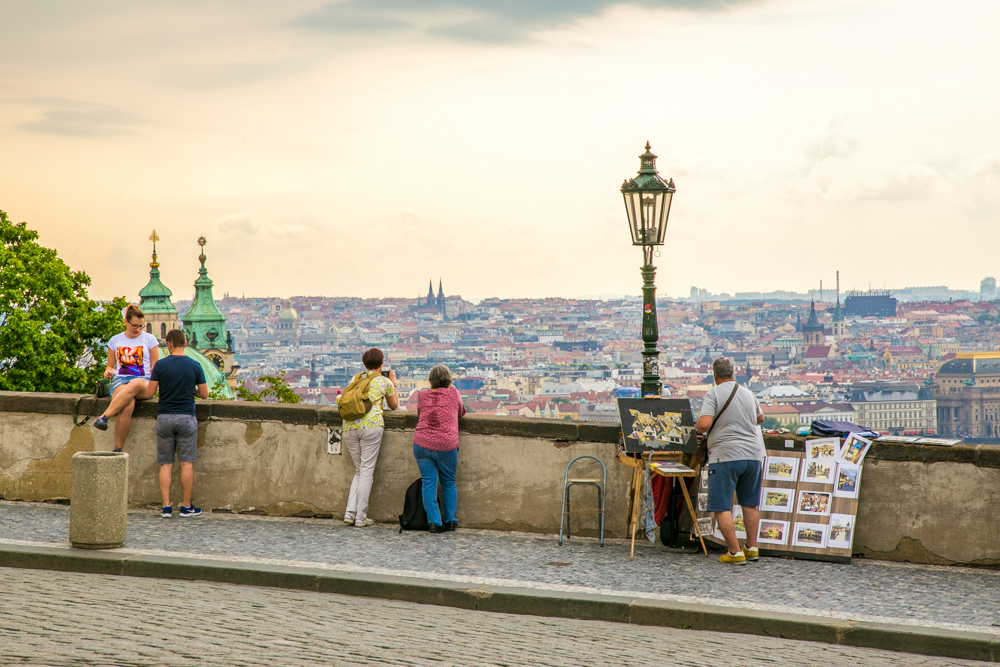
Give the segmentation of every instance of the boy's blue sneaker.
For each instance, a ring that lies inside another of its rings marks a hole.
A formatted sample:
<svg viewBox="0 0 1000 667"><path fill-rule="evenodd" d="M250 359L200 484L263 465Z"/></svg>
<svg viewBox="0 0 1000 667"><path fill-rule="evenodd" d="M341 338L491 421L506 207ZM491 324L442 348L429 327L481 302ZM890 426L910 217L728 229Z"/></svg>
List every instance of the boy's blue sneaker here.
<svg viewBox="0 0 1000 667"><path fill-rule="evenodd" d="M166 518L172 518L172 506L163 506L161 510L161 517Z"/></svg>
<svg viewBox="0 0 1000 667"><path fill-rule="evenodd" d="M179 516L183 518L186 517L193 517L200 516L202 512L201 508L197 508L192 505L188 507L181 506Z"/></svg>
<svg viewBox="0 0 1000 667"><path fill-rule="evenodd" d="M108 428L107 417L101 415L93 424L94 428L105 432Z"/></svg>

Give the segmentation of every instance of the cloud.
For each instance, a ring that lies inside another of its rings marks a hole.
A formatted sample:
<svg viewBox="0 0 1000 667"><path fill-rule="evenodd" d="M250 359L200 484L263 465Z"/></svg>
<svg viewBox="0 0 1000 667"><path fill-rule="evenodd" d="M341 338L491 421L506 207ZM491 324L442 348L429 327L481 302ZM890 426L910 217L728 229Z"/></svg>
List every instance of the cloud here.
<svg viewBox="0 0 1000 667"><path fill-rule="evenodd" d="M613 6L636 5L651 9L674 9L722 11L761 0L427 0L416 4L408 0L347 0L327 4L319 9L296 18L291 24L297 27L340 34L350 32L384 32L405 29L424 29L428 34L468 42L508 42L521 41L536 31L566 26L585 18L596 16Z"/></svg>
<svg viewBox="0 0 1000 667"><path fill-rule="evenodd" d="M312 68L312 63L288 60L275 60L273 61L251 61L224 63L202 63L172 67L164 73L164 78L181 88L189 90L210 90L251 84L272 79L278 79L301 73Z"/></svg>
<svg viewBox="0 0 1000 667"><path fill-rule="evenodd" d="M852 137L848 135L842 127L846 116L844 112L833 113L824 126L814 131L807 139L805 149L806 156L812 160L819 162L828 158L845 158L854 153L858 147L858 142Z"/></svg>
<svg viewBox="0 0 1000 667"><path fill-rule="evenodd" d="M862 188L858 199L873 200L898 200L919 199L928 197L941 179L940 174L932 168L922 164L914 163L900 166L884 171L880 178L873 179L872 184Z"/></svg>
<svg viewBox="0 0 1000 667"><path fill-rule="evenodd" d="M135 127L143 122L140 118L124 111L107 107L94 107L90 108L55 108L41 113L39 119L19 123L15 126L22 130L35 133L65 136L92 137L123 136L137 133Z"/></svg>
<svg viewBox="0 0 1000 667"><path fill-rule="evenodd" d="M247 213L239 212L224 216L215 222L223 242L244 245L255 244L288 245L308 242L325 231L323 226L307 217L303 217L264 223Z"/></svg>

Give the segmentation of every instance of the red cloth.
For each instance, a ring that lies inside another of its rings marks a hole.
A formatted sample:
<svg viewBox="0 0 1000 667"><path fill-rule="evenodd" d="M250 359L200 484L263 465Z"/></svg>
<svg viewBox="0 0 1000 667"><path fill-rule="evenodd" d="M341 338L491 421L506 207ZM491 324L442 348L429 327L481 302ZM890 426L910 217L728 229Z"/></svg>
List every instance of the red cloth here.
<svg viewBox="0 0 1000 667"><path fill-rule="evenodd" d="M672 495L673 479L659 475L651 475L651 488L654 501L654 519L657 525L661 524L667 512Z"/></svg>
<svg viewBox="0 0 1000 667"><path fill-rule="evenodd" d="M441 451L449 451L459 448L458 418L467 413L458 390L452 387L419 391L417 398L417 412L418 420L414 437L414 444L430 450Z"/></svg>

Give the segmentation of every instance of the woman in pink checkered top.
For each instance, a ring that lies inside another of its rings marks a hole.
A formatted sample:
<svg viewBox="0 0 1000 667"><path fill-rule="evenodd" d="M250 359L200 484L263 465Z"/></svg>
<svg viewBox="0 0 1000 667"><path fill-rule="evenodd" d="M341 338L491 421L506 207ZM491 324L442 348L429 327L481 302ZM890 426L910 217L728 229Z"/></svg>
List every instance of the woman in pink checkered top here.
<svg viewBox="0 0 1000 667"><path fill-rule="evenodd" d="M457 452L459 444L458 419L467 413L460 394L452 385L450 369L444 365L437 365L431 369L428 378L431 388L418 393L417 424L414 437L414 454L422 477L422 498L431 534L456 530L457 490L455 479L457 464ZM443 508L438 507L437 492L439 478L442 488Z"/></svg>

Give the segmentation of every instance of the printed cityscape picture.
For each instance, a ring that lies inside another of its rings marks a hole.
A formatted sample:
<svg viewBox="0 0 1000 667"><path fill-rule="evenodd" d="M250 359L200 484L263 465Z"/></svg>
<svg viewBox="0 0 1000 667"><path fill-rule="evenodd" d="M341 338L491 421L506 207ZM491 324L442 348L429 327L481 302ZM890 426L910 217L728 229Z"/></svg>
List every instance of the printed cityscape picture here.
<svg viewBox="0 0 1000 667"><path fill-rule="evenodd" d="M799 494L799 500L797 512L801 514L825 515L829 515L831 511L830 505L832 494L824 492L815 492L802 490Z"/></svg>
<svg viewBox="0 0 1000 667"><path fill-rule="evenodd" d="M828 548L850 549L852 544L853 530L855 519L853 515L836 514L832 514L830 519L829 530L829 536L827 544Z"/></svg>
<svg viewBox="0 0 1000 667"><path fill-rule="evenodd" d="M761 490L763 499L759 510L769 512L778 512L787 513L792 511L794 500L795 491L792 489L770 488L765 487Z"/></svg>
<svg viewBox="0 0 1000 667"><path fill-rule="evenodd" d="M836 464L832 459L828 460L811 460L805 459L803 463L804 472L802 478L803 482L828 484L832 484L834 480L834 471L836 468Z"/></svg>
<svg viewBox="0 0 1000 667"><path fill-rule="evenodd" d="M841 464L837 466L837 476L834 493L835 497L853 498L857 498L861 469L847 464Z"/></svg>
<svg viewBox="0 0 1000 667"><path fill-rule="evenodd" d="M859 437L854 434L850 434L846 440L840 455L840 460L847 463L859 466L864 457L871 445L871 441Z"/></svg>
<svg viewBox="0 0 1000 667"><path fill-rule="evenodd" d="M793 535L793 545L797 547L816 548L820 549L825 548L828 534L828 526L823 524L807 523L796 523Z"/></svg>
<svg viewBox="0 0 1000 667"><path fill-rule="evenodd" d="M760 522L758 532L758 542L763 544L782 545L787 545L788 537L789 522L763 519Z"/></svg>
<svg viewBox="0 0 1000 667"><path fill-rule="evenodd" d="M832 459L836 457L839 451L839 438L823 438L825 439L810 440L806 441L805 446L807 459Z"/></svg>
<svg viewBox="0 0 1000 667"><path fill-rule="evenodd" d="M795 482L797 478L797 474L799 466L799 458L787 457L768 456L765 460L764 479L772 481Z"/></svg>

